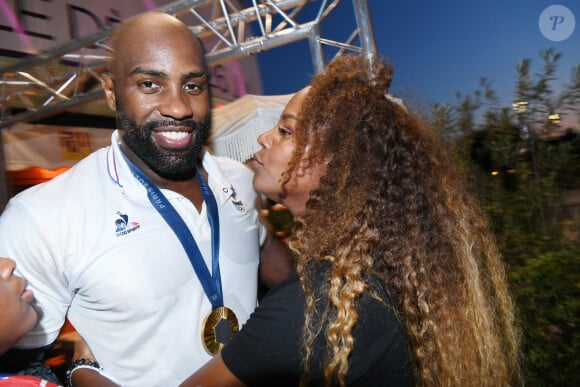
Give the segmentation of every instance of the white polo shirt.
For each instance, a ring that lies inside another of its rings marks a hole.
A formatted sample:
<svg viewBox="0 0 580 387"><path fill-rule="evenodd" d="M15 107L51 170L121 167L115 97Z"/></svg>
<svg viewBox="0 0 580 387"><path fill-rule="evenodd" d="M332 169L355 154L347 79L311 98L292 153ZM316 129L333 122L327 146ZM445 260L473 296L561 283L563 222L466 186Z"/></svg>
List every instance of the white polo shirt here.
<svg viewBox="0 0 580 387"><path fill-rule="evenodd" d="M36 306L42 316L38 325L17 346L21 348L35 348L55 341L68 311L69 320L87 341L100 364L124 386L170 386L178 384L210 358L201 345L201 324L212 308L186 254L174 233L150 203L144 188L133 176L120 152L118 133L112 134L112 146L98 150L52 181L31 188L11 199L0 219L0 255L17 260L17 273L27 279L36 296ZM257 196L253 189L251 171L238 162L205 153L202 164L208 173L208 183L214 193L219 209L220 231L220 267L225 306L234 310L240 323L244 323L256 306L259 249L266 235L254 206ZM189 200L172 191L161 190L189 227L211 272L211 238L205 203L200 215Z"/></svg>

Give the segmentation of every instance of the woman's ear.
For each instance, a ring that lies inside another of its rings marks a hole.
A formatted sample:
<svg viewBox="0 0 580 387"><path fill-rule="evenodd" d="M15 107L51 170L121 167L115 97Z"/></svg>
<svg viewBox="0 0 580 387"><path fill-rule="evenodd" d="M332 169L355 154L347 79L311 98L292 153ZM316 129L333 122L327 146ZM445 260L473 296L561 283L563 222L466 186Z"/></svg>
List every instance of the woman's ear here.
<svg viewBox="0 0 580 387"><path fill-rule="evenodd" d="M306 175L310 168L309 163L307 160L303 159L299 161L297 166L295 169L295 173L297 177L302 177Z"/></svg>

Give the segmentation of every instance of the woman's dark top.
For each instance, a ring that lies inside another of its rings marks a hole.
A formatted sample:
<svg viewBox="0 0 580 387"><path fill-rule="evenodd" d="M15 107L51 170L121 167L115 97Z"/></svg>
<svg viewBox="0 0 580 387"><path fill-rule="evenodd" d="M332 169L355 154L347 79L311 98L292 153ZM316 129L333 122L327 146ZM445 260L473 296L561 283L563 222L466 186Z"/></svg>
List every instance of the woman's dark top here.
<svg viewBox="0 0 580 387"><path fill-rule="evenodd" d="M233 374L249 386L297 386L302 374L302 332L304 324L305 297L298 278L295 274L268 292L258 307L237 335L222 351L223 360ZM413 386L412 368L404 328L397 316L395 304L386 290L380 288L376 290L383 302L379 302L366 291L356 303L359 318L353 332L354 348L349 358L349 368L346 380L347 386ZM323 385L323 363L325 356L325 329L315 340L310 382L313 387ZM327 281L327 270L322 269L315 277L317 290Z"/></svg>

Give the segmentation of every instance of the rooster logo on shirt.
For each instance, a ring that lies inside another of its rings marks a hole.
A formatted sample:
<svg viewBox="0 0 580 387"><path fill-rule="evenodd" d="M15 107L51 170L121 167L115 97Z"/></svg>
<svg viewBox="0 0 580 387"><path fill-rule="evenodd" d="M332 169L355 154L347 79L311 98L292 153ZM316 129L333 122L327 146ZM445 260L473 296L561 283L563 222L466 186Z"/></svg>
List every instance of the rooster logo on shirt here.
<svg viewBox="0 0 580 387"><path fill-rule="evenodd" d="M116 216L117 214L117 218L115 221L115 230L116 236L122 236L134 231L140 228L139 222L129 222L129 216L117 210Z"/></svg>

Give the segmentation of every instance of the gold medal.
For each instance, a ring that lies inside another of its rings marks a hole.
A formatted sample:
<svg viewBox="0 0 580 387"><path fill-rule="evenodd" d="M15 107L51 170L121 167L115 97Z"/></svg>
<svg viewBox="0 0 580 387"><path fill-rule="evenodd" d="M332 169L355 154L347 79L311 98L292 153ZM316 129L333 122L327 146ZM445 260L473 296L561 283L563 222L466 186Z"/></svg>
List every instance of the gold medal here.
<svg viewBox="0 0 580 387"><path fill-rule="evenodd" d="M202 341L204 348L209 354L213 356L220 352L227 343L236 335L239 330L238 321L236 315L231 309L222 306L211 311L204 320L202 330Z"/></svg>

